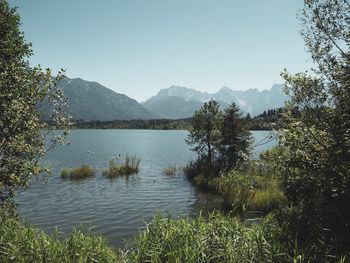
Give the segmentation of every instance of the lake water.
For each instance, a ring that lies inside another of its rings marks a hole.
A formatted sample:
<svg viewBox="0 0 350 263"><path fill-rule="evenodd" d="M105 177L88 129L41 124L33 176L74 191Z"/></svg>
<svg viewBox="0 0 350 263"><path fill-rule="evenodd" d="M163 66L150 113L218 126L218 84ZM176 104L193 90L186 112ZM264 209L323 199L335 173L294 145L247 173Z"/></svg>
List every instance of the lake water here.
<svg viewBox="0 0 350 263"><path fill-rule="evenodd" d="M66 141L71 141L71 145L59 146L47 154L44 163L52 168L53 173L46 182L41 178L26 191L18 195L17 199L20 215L50 234L56 227L65 234L69 234L74 226L94 226L93 231L103 235L112 244L117 245L122 243L124 239L129 239L144 227L144 221L150 221L156 211L195 216L199 211L219 207L221 201L219 197L212 194L200 192L194 188L181 173L170 176L164 174L163 169L169 166L183 167L187 162L197 157L189 148L184 140L189 132L186 131L130 130L72 130ZM127 154L137 154L141 159L140 170L138 174L116 178L112 180L104 178L101 174L103 170L108 168L109 160L119 155L123 157ZM63 168L73 168L87 163L96 170L96 176L84 180L76 181L64 180L60 178L60 173ZM257 143L268 136L271 132L261 131L254 131L253 135ZM277 142L272 141L255 148L255 156L262 151L270 148Z"/></svg>

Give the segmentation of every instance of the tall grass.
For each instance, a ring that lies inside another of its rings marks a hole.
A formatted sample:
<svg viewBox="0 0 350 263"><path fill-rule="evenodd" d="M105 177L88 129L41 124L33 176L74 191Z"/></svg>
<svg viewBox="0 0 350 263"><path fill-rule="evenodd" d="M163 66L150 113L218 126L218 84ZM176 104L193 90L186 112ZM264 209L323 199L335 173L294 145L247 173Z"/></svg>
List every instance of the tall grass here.
<svg viewBox="0 0 350 263"><path fill-rule="evenodd" d="M96 175L95 174L95 170L89 166L88 165L84 165L79 167L71 169L63 169L61 172L61 178L66 179L77 180L82 179Z"/></svg>
<svg viewBox="0 0 350 263"><path fill-rule="evenodd" d="M269 212L279 208L284 205L285 205L287 201L285 196L282 191L279 190L274 188L269 188L267 189L259 189L255 190L252 198L249 204L249 209L262 211L265 212Z"/></svg>
<svg viewBox="0 0 350 263"><path fill-rule="evenodd" d="M187 218L175 219L169 216L164 218L159 214L155 216L154 220L148 225L146 230L138 235L134 241L129 252L128 262L152 262L156 263L167 262L184 262L188 263L203 262L281 262L287 257L283 252L283 248L278 242L279 228L276 226L271 218L264 220L262 223L251 228L246 227L235 218L227 217L216 213L210 215L208 219L200 216L193 220Z"/></svg>
<svg viewBox="0 0 350 263"><path fill-rule="evenodd" d="M72 262L122 262L118 252L110 248L102 237L94 235L89 232L85 233L80 230L74 230L69 237L62 240L57 233L49 236L37 228L27 223L24 223L16 219L2 216L0 218L0 262L8 263L49 262L57 263Z"/></svg>
<svg viewBox="0 0 350 263"><path fill-rule="evenodd" d="M56 232L49 236L36 227L12 217L5 216L0 213L0 262L9 263L46 262L55 263L96 262L107 263L132 262L136 263L151 262L158 263L167 262L192 263L199 262L206 263L264 262L339 262L346 263L350 255L341 257L337 256L332 259L324 260L319 256L310 254L307 249L301 250L296 243L289 246L281 242L281 229L276 223L273 217L269 216L252 227L246 227L237 219L214 212L207 218L200 216L192 220L185 217L179 218L157 214L144 231L139 233L126 249L114 249L107 245L105 239L100 236L80 230L74 230L70 236L63 238Z"/></svg>
<svg viewBox="0 0 350 263"><path fill-rule="evenodd" d="M139 172L139 167L141 160L137 155L126 155L125 160L124 158L124 163L118 163L119 159L114 159L110 160L109 165L109 169L104 171L103 170L103 175L108 178L113 178L117 176L134 174Z"/></svg>
<svg viewBox="0 0 350 263"><path fill-rule="evenodd" d="M177 170L176 166L169 166L165 168L164 167L163 173L167 175L173 175L175 174Z"/></svg>

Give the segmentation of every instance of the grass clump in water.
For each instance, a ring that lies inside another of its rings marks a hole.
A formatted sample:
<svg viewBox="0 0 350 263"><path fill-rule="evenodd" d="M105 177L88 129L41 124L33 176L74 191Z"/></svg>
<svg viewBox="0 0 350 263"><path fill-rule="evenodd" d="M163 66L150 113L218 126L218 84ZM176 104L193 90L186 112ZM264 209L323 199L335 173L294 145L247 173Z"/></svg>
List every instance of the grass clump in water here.
<svg viewBox="0 0 350 263"><path fill-rule="evenodd" d="M163 171L164 174L169 175L173 175L175 174L177 170L176 166L168 166L170 167L166 167Z"/></svg>
<svg viewBox="0 0 350 263"><path fill-rule="evenodd" d="M70 169L63 169L61 172L61 178L66 179L77 180L87 178L95 175L95 170L89 166L87 165L83 165L81 166L76 168Z"/></svg>
<svg viewBox="0 0 350 263"><path fill-rule="evenodd" d="M113 178L117 176L135 174L139 172L139 167L141 160L137 155L126 155L125 159L123 164L119 164L117 159L114 159L110 160L109 165L109 169L104 171L103 170L103 175L108 178Z"/></svg>

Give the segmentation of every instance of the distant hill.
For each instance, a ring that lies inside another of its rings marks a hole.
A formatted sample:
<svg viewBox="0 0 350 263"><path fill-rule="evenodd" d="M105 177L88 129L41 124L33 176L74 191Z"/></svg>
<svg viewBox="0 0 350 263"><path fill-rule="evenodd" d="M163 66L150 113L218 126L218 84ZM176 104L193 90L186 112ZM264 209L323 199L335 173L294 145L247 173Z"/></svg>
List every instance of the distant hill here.
<svg viewBox="0 0 350 263"><path fill-rule="evenodd" d="M60 82L60 86L68 100L68 105L67 112L76 120L93 121L97 120L102 121L123 120L140 119L156 119L161 117L157 114L152 112L140 104L135 100L123 94L117 93L107 88L96 82L87 81L79 78L72 79L66 78ZM46 112L46 117L47 116L47 109Z"/></svg>
<svg viewBox="0 0 350 263"><path fill-rule="evenodd" d="M235 91L225 86L216 93L209 93L178 86L172 86L169 88L160 90L157 94L146 101L142 103L146 108L160 115L165 118L184 118L191 117L195 110L199 109L204 102L212 99L216 100L220 103L222 108L226 107L233 102L234 102L240 107L243 112L248 113L253 116L260 114L265 110L276 108L283 106L284 102L287 98L282 89L283 85L274 84L271 89L260 91L256 89L249 89L245 91Z"/></svg>

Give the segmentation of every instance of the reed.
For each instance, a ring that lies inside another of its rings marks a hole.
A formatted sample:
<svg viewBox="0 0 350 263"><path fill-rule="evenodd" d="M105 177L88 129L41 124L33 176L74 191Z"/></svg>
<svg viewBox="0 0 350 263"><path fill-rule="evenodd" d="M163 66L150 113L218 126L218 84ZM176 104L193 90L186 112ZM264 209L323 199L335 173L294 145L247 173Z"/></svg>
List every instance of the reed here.
<svg viewBox="0 0 350 263"><path fill-rule="evenodd" d="M70 169L66 168L61 171L61 178L65 179L76 180L84 179L95 175L95 170L91 167L87 165L83 165L81 166L76 168Z"/></svg>
<svg viewBox="0 0 350 263"><path fill-rule="evenodd" d="M167 262L185 262L189 263L202 262L287 262L283 247L278 243L279 229L270 217L260 224L249 228L243 225L238 219L225 216L218 213L213 213L207 218L200 216L192 220L185 217L178 219L168 216L164 217L158 213L152 222L148 224L146 230L139 234L134 241L129 251L128 262L152 262L156 263Z"/></svg>
<svg viewBox="0 0 350 263"><path fill-rule="evenodd" d="M37 262L51 262L56 263L67 262L123 262L120 255L119 251L113 249L108 246L106 240L100 236L94 235L92 233L81 230L75 229L69 237L64 238L57 233L50 235L46 234L38 228L28 223L25 223L17 219L4 216L0 216L0 262L14 262L18 263Z"/></svg>
<svg viewBox="0 0 350 263"><path fill-rule="evenodd" d="M276 209L283 207L287 202L286 198L282 191L273 188L269 188L269 189L256 190L249 204L249 209L253 210L257 210L265 212L265 213L270 212Z"/></svg>
<svg viewBox="0 0 350 263"><path fill-rule="evenodd" d="M139 167L141 160L137 155L126 155L125 160L124 158L124 163L120 164L118 163L118 159L114 159L110 160L109 165L109 169L104 171L103 171L102 175L108 178L114 178L121 175L126 175L135 174L139 172Z"/></svg>
<svg viewBox="0 0 350 263"><path fill-rule="evenodd" d="M169 166L167 167L163 170L163 172L164 174L169 175L173 175L175 174L177 170L176 166Z"/></svg>

